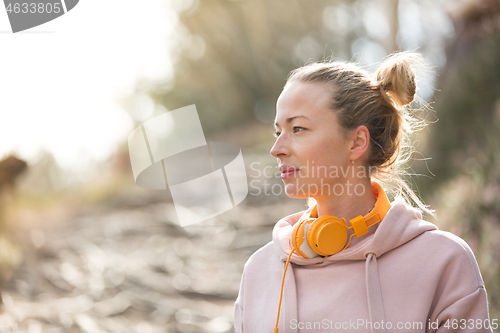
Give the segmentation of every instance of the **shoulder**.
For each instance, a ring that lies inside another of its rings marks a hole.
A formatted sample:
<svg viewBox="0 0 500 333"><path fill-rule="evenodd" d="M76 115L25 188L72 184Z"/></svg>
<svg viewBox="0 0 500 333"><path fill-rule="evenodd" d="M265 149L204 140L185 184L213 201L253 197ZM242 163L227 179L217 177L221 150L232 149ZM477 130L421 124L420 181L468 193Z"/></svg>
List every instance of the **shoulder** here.
<svg viewBox="0 0 500 333"><path fill-rule="evenodd" d="M436 230L430 230L423 233L413 240L417 244L421 250L421 254L425 254L429 262L435 265L437 270L442 270L444 275L453 274L458 274L458 278L470 280L471 285L480 286L484 285L475 256L469 245L460 237L448 231Z"/></svg>
<svg viewBox="0 0 500 333"><path fill-rule="evenodd" d="M468 259L472 262L475 262L475 257L470 247L463 239L456 235L450 232L436 229L437 230L429 230L423 233L416 238L424 243L434 249L441 249L440 253L449 254L457 256L461 256Z"/></svg>
<svg viewBox="0 0 500 333"><path fill-rule="evenodd" d="M265 290L271 290L278 284L283 273L283 263L281 263L278 256L275 251L272 240L252 254L245 264L242 277L242 287L247 290L251 290L255 291L256 286L260 286L260 291Z"/></svg>
<svg viewBox="0 0 500 333"><path fill-rule="evenodd" d="M276 256L273 244L273 241L270 241L255 252L251 255L245 264L245 270L247 270L255 266L260 266L270 261L274 261L276 260Z"/></svg>

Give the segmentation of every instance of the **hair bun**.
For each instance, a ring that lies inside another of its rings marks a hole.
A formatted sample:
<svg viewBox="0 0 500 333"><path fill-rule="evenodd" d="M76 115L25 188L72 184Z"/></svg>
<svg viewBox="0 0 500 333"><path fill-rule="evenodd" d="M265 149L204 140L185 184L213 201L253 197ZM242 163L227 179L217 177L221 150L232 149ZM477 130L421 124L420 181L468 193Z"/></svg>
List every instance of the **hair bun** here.
<svg viewBox="0 0 500 333"><path fill-rule="evenodd" d="M412 65L422 63L423 59L419 54L407 52L402 52L389 55L381 65L375 74L377 82L382 90L388 93L398 108L408 104L413 101L416 91L416 87L415 74L412 69Z"/></svg>

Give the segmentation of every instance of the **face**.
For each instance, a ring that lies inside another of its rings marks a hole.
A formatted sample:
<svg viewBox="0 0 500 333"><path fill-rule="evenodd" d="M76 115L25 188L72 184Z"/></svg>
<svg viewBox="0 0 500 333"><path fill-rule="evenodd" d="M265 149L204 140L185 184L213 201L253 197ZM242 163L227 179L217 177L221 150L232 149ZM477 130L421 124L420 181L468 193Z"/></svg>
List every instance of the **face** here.
<svg viewBox="0 0 500 333"><path fill-rule="evenodd" d="M343 184L344 179L341 170L349 170L351 145L351 141L343 136L335 111L328 107L332 92L332 88L323 83L295 81L287 84L278 99L275 123L277 139L270 153L277 158L287 195L294 198L321 197L334 195L334 184Z"/></svg>

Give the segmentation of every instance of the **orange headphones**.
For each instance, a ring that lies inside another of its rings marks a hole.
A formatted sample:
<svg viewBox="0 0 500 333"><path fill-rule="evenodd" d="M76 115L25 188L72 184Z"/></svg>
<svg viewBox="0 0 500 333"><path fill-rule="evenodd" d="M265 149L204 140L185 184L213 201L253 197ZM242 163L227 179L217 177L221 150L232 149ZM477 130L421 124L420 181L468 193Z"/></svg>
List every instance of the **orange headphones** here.
<svg viewBox="0 0 500 333"><path fill-rule="evenodd" d="M304 258L311 258L319 256L329 256L344 250L348 247L353 236L360 237L368 233L368 228L382 221L391 206L383 188L376 182L372 182L372 189L377 200L373 208L364 216L361 215L350 220L351 227L347 226L345 218L340 219L334 216L323 216L318 219L317 208L316 204L309 213L304 213L300 219L296 222L293 228L291 240L293 247L288 257L283 275L277 319L274 333L278 333L278 325L285 275L292 253L295 251ZM347 242L347 229L354 231Z"/></svg>
<svg viewBox="0 0 500 333"><path fill-rule="evenodd" d="M333 255L347 248L353 235L360 237L368 233L368 228L382 221L391 206L387 197L382 187L377 182L372 182L372 188L377 200L374 206L367 215L356 217L350 220L351 227L347 226L345 218L340 219L334 216L323 216L318 218L316 205L309 213L305 213L293 227L292 238L292 245L296 252L303 257L308 258ZM347 228L354 231L347 243Z"/></svg>

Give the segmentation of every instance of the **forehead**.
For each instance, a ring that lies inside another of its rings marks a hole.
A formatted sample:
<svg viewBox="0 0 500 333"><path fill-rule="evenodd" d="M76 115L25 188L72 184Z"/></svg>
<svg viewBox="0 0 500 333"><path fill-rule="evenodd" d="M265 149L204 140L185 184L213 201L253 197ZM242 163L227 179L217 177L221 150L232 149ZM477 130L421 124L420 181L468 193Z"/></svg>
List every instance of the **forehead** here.
<svg viewBox="0 0 500 333"><path fill-rule="evenodd" d="M326 83L308 82L302 82L294 81L286 85L279 97L277 103L277 108L276 121L280 126L285 123L286 119L294 116L303 115L313 120L318 119L323 119L329 114L333 113L329 106L332 96L332 89Z"/></svg>

